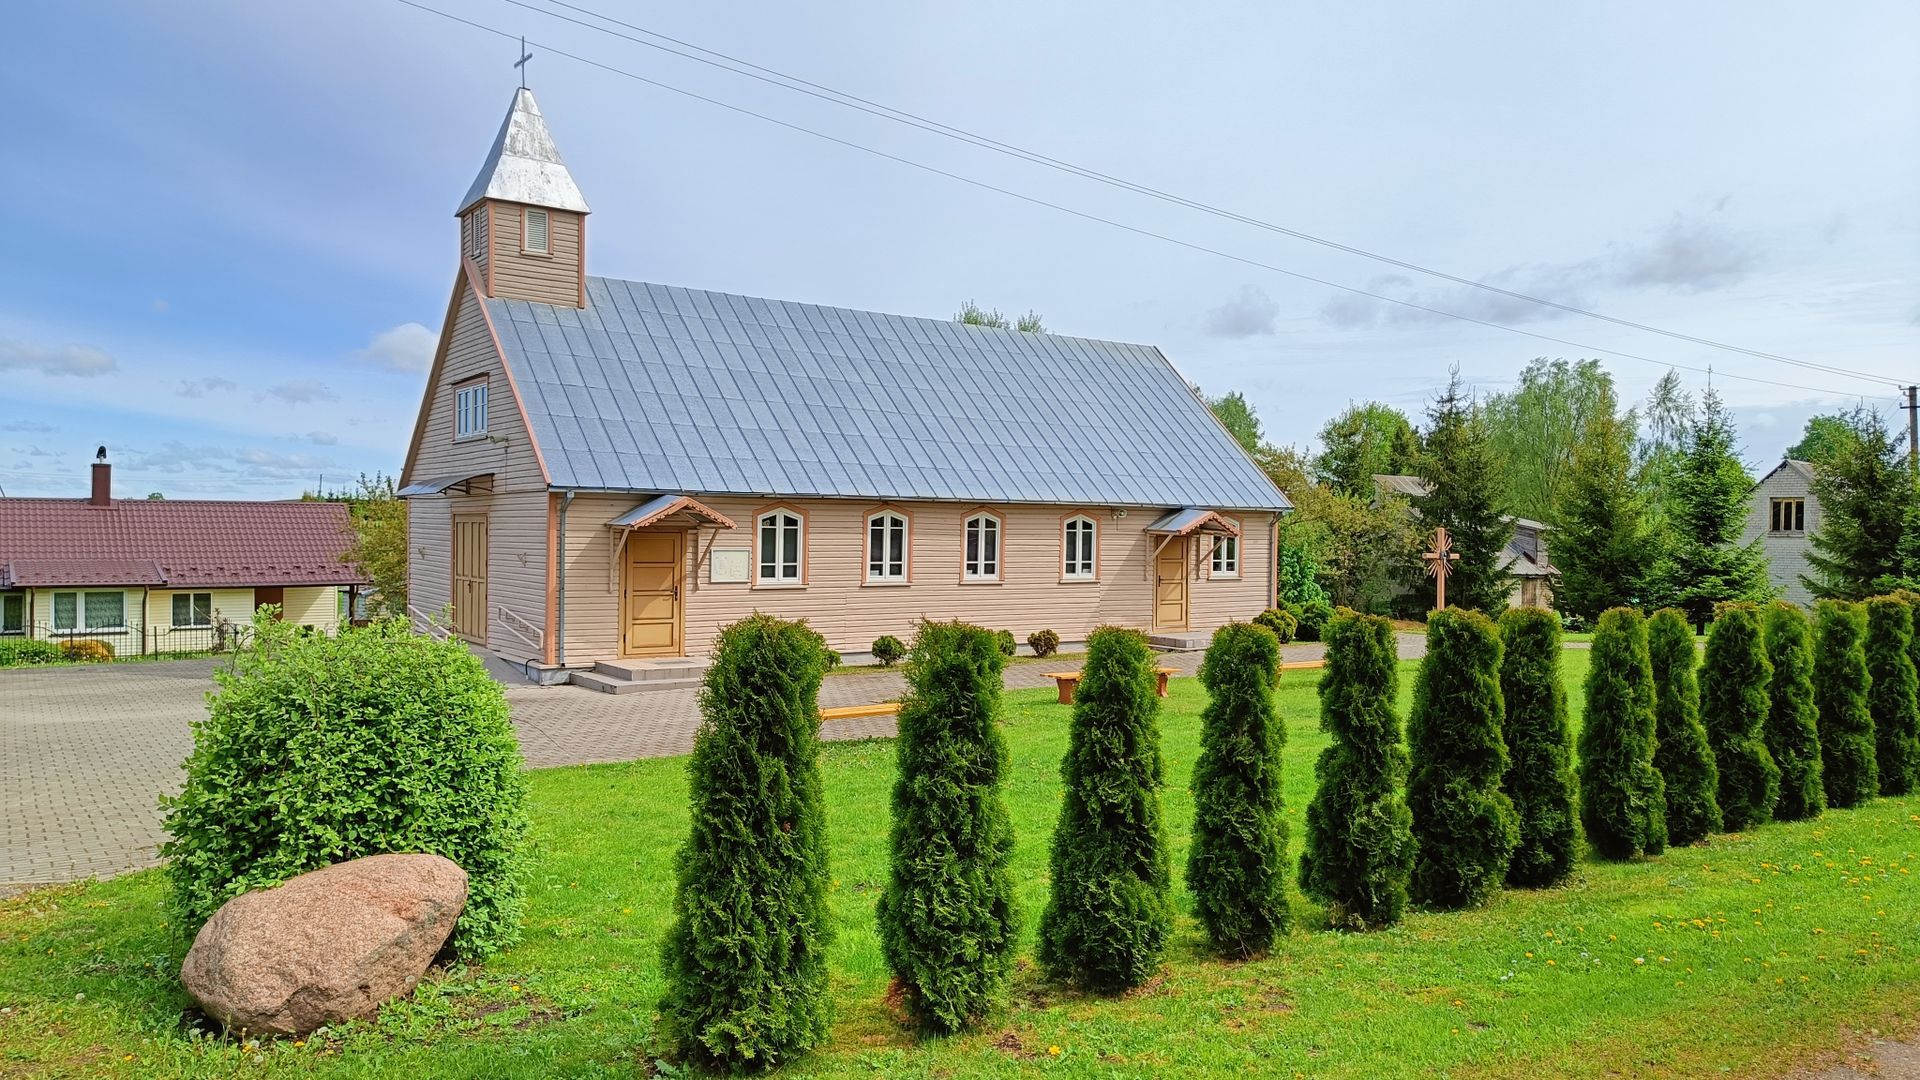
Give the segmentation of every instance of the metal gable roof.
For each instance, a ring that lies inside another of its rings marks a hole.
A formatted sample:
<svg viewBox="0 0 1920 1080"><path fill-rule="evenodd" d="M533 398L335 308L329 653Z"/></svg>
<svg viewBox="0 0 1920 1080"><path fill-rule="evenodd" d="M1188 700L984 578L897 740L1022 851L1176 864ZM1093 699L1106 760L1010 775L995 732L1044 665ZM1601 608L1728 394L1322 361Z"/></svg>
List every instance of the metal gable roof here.
<svg viewBox="0 0 1920 1080"><path fill-rule="evenodd" d="M555 487L625 491L1264 509L1291 508L1157 349L591 277L585 310L498 298L485 300Z"/></svg>

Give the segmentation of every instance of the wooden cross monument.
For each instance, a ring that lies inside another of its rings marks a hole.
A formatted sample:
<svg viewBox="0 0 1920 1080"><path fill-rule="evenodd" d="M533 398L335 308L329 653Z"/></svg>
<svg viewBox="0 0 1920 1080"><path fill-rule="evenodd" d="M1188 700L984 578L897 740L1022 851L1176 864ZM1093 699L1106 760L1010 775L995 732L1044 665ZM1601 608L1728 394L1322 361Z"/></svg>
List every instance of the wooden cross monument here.
<svg viewBox="0 0 1920 1080"><path fill-rule="evenodd" d="M1426 563L1425 572L1435 580L1436 594L1435 610L1446 609L1446 582L1460 558L1459 554L1453 550L1452 539L1446 527L1436 527L1433 540L1433 549L1422 556Z"/></svg>

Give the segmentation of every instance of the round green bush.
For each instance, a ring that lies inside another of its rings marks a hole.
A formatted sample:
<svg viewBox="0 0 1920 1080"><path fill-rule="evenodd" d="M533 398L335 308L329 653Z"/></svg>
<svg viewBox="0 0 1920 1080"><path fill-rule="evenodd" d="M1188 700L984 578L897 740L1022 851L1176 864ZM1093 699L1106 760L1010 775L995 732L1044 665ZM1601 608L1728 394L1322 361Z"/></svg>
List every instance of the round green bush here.
<svg viewBox="0 0 1920 1080"><path fill-rule="evenodd" d="M1500 785L1509 763L1502 729L1505 711L1499 678L1503 646L1492 621L1476 610L1454 609L1435 612L1427 623L1428 649L1420 667L1408 729L1411 769L1406 792L1416 849L1409 897L1427 908L1456 909L1486 904L1500 889L1519 838L1517 814Z"/></svg>
<svg viewBox="0 0 1920 1080"><path fill-rule="evenodd" d="M1700 717L1700 694L1696 671L1698 660L1693 630L1684 612L1672 608L1660 610L1648 621L1647 632L1654 693L1656 724L1655 768L1664 783L1668 844L1690 844L1722 830L1724 821L1718 801L1719 778L1714 755Z"/></svg>
<svg viewBox="0 0 1920 1080"><path fill-rule="evenodd" d="M994 633L994 638L996 646L1005 657L1014 657L1017 653L1017 640L1011 630L1002 629Z"/></svg>
<svg viewBox="0 0 1920 1080"><path fill-rule="evenodd" d="M1144 635L1133 630L1102 626L1089 636L1086 660L1074 700L1067 751L1062 763L1063 801L1052 841L1050 898L1039 925L1038 961L1052 979L1096 992L1111 993L1141 985L1157 970L1174 923L1169 864L1159 790L1165 777L1158 732L1153 654Z"/></svg>
<svg viewBox="0 0 1920 1080"><path fill-rule="evenodd" d="M1717 798L1725 830L1738 832L1768 823L1779 797L1779 770L1764 742L1764 727L1770 711L1769 690L1773 674L1761 638L1759 619L1751 603L1724 603L1718 605L1708 636L1701 671L1701 715L1718 775Z"/></svg>
<svg viewBox="0 0 1920 1080"><path fill-rule="evenodd" d="M1858 605L1836 600L1822 600L1817 606L1813 676L1824 789L1829 807L1852 808L1873 799L1879 788L1876 735L1868 701L1869 676L1865 646L1865 614Z"/></svg>
<svg viewBox="0 0 1920 1080"><path fill-rule="evenodd" d="M1869 677L1868 703L1875 729L1879 794L1892 796L1908 794L1920 783L1920 701L1914 665L1910 653L1913 635L1912 611L1904 600L1890 595L1866 600L1867 620L1866 648Z"/></svg>
<svg viewBox="0 0 1920 1080"><path fill-rule="evenodd" d="M758 613L722 629L699 697L703 719L687 769L691 804L689 837L677 854L673 920L662 947L665 992L660 1003L662 1040L677 1054L700 1064L739 1071L771 1068L821 1043L832 1021L827 952L834 924L826 899L830 881L822 779L819 768L818 693L826 660L819 636L805 625Z"/></svg>
<svg viewBox="0 0 1920 1080"><path fill-rule="evenodd" d="M1325 633L1325 629L1334 617L1334 610L1331 604L1323 599L1314 599L1289 608L1289 612L1294 616L1297 622L1296 636L1298 640L1309 642L1320 641Z"/></svg>
<svg viewBox="0 0 1920 1080"><path fill-rule="evenodd" d="M1327 905L1329 922L1336 927L1376 930L1398 922L1405 908L1413 855L1411 816L1399 790L1408 765L1395 708L1397 689L1397 656L1392 625L1387 619L1344 610L1328 625L1326 666L1318 687L1322 728L1332 739L1316 763L1316 791L1306 813L1304 850L1300 868L1301 890Z"/></svg>
<svg viewBox="0 0 1920 1080"><path fill-rule="evenodd" d="M907 655L907 646L899 638L892 635L883 635L875 640L871 647L872 656L882 665L890 667Z"/></svg>
<svg viewBox="0 0 1920 1080"><path fill-rule="evenodd" d="M112 646L104 641L93 639L78 639L59 642L58 648L62 658L71 661L85 663L111 662L115 656Z"/></svg>
<svg viewBox="0 0 1920 1080"><path fill-rule="evenodd" d="M1585 688L1585 715L1578 742L1581 817L1590 846L1602 857L1619 860L1662 853L1666 845L1664 784L1654 767L1655 723L1651 665L1643 616L1628 607L1604 611L1597 624Z"/></svg>
<svg viewBox="0 0 1920 1080"><path fill-rule="evenodd" d="M1239 959L1265 952L1291 925L1285 878L1292 867L1287 855L1288 827L1283 815L1282 768L1286 731L1273 694L1279 659L1278 640L1263 628L1245 623L1229 623L1215 632L1198 674L1209 699L1201 714L1201 747L1191 779L1195 816L1185 878L1213 950Z"/></svg>
<svg viewBox="0 0 1920 1080"><path fill-rule="evenodd" d="M60 662L64 657L59 644L53 641L23 637L0 638L0 667L18 666Z"/></svg>
<svg viewBox="0 0 1920 1080"><path fill-rule="evenodd" d="M1799 607L1781 600L1769 605L1763 618L1763 635L1773 674L1769 697L1769 711L1764 733L1767 747L1781 773L1779 797L1774 809L1774 819L1786 821L1809 819L1821 815L1826 805L1813 676L1813 646L1809 621Z"/></svg>
<svg viewBox="0 0 1920 1080"><path fill-rule="evenodd" d="M1576 783L1571 761L1573 750L1567 699L1561 673L1561 639L1559 618L1542 608L1510 608L1499 619L1503 650L1500 672L1501 691L1506 710L1503 728L1509 761L1501 786L1515 805L1520 835L1506 874L1509 885L1544 888L1561 882L1571 872L1577 849Z"/></svg>
<svg viewBox="0 0 1920 1080"><path fill-rule="evenodd" d="M1298 621L1293 614L1283 608L1270 608L1255 616L1254 623L1266 628L1273 633L1280 644L1285 644L1293 641L1298 629Z"/></svg>
<svg viewBox="0 0 1920 1080"><path fill-rule="evenodd" d="M252 645L217 672L207 720L196 723L183 792L165 801L166 857L175 924L190 938L227 899L333 863L381 853L431 853L446 857L468 872L468 900L448 944L454 955L467 960L492 954L518 937L526 876L528 816L521 756L501 687L462 642L417 635L397 619L327 635L300 635L294 626L261 615L254 622Z"/></svg>
<svg viewBox="0 0 1920 1080"><path fill-rule="evenodd" d="M1056 632L1050 629L1043 629L1028 635L1027 644L1035 656L1043 658L1051 656L1058 650L1060 643L1060 637Z"/></svg>

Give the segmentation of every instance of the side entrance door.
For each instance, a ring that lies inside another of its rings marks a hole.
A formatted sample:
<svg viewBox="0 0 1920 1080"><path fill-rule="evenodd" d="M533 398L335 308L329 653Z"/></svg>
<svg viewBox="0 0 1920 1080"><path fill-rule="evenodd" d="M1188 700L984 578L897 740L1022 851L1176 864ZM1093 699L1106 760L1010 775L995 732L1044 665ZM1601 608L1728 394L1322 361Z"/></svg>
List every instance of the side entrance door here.
<svg viewBox="0 0 1920 1080"><path fill-rule="evenodd" d="M1160 549L1155 559L1155 589L1153 624L1156 629L1185 630L1188 626L1188 581L1187 560L1189 539L1182 537L1170 540Z"/></svg>
<svg viewBox="0 0 1920 1080"><path fill-rule="evenodd" d="M457 635L483 645L487 639L488 569L488 519L486 515L456 515L453 519L452 589L451 598L453 629Z"/></svg>
<svg viewBox="0 0 1920 1080"><path fill-rule="evenodd" d="M677 656L682 654L682 579L684 534L679 532L637 530L628 536L625 546L622 605L622 656Z"/></svg>

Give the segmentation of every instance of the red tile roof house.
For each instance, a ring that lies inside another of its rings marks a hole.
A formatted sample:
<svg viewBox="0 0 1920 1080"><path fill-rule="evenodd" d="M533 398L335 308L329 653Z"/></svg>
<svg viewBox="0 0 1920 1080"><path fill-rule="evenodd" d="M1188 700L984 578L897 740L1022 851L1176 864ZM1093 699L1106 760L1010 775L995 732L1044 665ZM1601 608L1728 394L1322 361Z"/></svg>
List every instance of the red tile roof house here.
<svg viewBox="0 0 1920 1080"><path fill-rule="evenodd" d="M215 647L228 624L245 624L258 605L278 604L283 619L327 631L338 626L343 593L367 582L362 571L341 561L350 544L348 509L338 503L112 499L110 464L95 462L89 499L0 497L0 635L55 639L85 638L106 642L118 656L193 651Z"/></svg>

